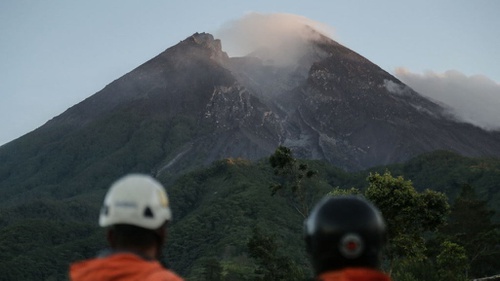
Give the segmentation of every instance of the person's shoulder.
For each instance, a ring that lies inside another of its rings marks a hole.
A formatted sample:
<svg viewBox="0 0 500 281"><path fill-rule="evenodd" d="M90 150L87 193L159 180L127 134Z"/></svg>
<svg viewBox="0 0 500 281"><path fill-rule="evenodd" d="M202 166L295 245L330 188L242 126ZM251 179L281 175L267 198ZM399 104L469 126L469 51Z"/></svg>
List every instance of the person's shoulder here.
<svg viewBox="0 0 500 281"><path fill-rule="evenodd" d="M148 276L147 281L183 281L185 280L174 272L163 268L164 269L160 270L154 272Z"/></svg>
<svg viewBox="0 0 500 281"><path fill-rule="evenodd" d="M333 271L329 271L321 274L317 279L323 281L351 280L361 280L382 281L391 281L390 277L384 273L380 271L374 269L366 268L346 268L341 270Z"/></svg>

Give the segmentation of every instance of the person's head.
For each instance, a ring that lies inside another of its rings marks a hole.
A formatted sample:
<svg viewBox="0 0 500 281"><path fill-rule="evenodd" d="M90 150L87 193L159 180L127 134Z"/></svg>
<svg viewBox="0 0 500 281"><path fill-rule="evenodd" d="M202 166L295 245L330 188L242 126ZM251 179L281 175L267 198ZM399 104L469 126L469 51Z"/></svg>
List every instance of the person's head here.
<svg viewBox="0 0 500 281"><path fill-rule="evenodd" d="M380 266L381 252L386 242L386 229L384 220L379 210L365 199L355 196L346 196L332 197L328 196L319 202L314 208L305 222L305 239L307 250L311 257L313 266L317 275L327 271L334 271L349 267L364 267L376 269Z"/></svg>
<svg viewBox="0 0 500 281"><path fill-rule="evenodd" d="M153 258L158 258L165 240L166 226L172 217L167 194L163 186L153 178L147 175L137 174L130 174L119 179L112 184L105 197L103 205L101 209L99 220L99 226L108 228L108 238L111 248L118 250L132 250Z"/></svg>

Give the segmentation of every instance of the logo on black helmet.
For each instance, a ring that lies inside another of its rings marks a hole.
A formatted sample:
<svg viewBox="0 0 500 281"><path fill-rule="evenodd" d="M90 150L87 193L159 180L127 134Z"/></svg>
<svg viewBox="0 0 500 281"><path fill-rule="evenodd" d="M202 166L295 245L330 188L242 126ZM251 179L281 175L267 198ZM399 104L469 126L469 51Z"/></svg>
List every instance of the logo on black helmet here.
<svg viewBox="0 0 500 281"><path fill-rule="evenodd" d="M340 252L345 258L352 259L359 257L362 253L364 248L364 244L363 241L359 235L354 233L347 233L341 238L339 248Z"/></svg>

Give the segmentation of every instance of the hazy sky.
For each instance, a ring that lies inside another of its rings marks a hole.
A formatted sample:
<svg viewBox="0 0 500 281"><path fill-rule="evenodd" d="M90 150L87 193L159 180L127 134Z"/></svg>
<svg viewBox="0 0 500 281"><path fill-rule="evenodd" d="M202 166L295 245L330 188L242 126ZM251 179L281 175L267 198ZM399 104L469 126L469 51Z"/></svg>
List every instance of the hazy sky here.
<svg viewBox="0 0 500 281"><path fill-rule="evenodd" d="M362 55L424 94L445 103L451 102L458 116L463 108L467 115L462 119L490 129L499 129L492 116L500 122L500 89L500 0L425 0L415 1L389 0L367 1L354 0L294 1L288 0L218 1L192 0L174 1L88 0L82 1L50 0L44 1L0 0L0 146L42 125L68 108L99 91L105 86L161 52L196 32L207 32L217 35L222 27L253 12L264 14L292 14L320 23L332 38ZM450 89L460 93L455 96L442 89L451 85ZM476 110L489 106L482 116L476 116ZM472 103L468 101L478 99L484 102ZM441 90L434 90L433 85Z"/></svg>

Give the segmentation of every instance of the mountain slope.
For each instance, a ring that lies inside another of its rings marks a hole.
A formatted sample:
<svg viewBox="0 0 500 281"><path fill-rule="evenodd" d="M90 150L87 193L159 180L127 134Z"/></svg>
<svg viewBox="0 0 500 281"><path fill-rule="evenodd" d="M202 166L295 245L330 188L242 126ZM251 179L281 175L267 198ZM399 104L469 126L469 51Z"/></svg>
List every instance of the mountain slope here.
<svg viewBox="0 0 500 281"><path fill-rule="evenodd" d="M253 159L265 156L260 146L265 145L268 152L275 148L266 142L265 138L271 138L272 124L262 117L266 107L238 86L234 77L216 61L226 58L211 35L195 34L107 86L101 91L71 108L33 132L15 141L0 147L0 201L22 196L21 201L36 194L40 190L62 197L70 196L93 189L104 188L100 183L130 171L154 173L170 168L181 156L190 161L176 165L177 169L185 169L208 164L215 160L234 155ZM250 134L254 127L267 128L270 133ZM67 190L66 186L71 186L71 191Z"/></svg>

